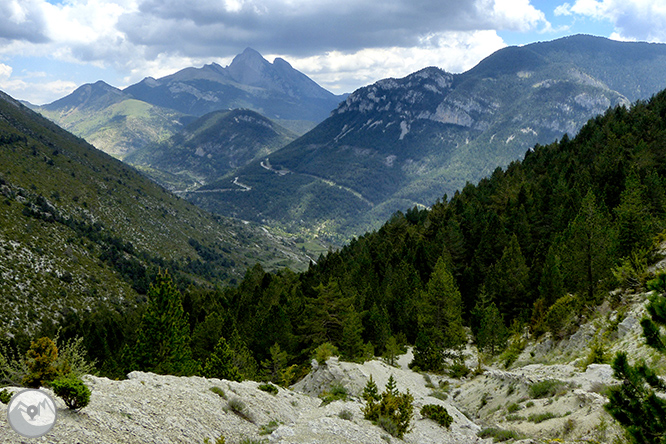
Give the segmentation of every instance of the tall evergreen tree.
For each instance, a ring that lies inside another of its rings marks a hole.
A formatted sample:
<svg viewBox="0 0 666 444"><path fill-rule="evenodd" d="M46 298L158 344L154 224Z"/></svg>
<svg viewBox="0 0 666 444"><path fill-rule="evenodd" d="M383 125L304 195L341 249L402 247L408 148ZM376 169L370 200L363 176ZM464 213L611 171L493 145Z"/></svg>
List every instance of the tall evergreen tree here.
<svg viewBox="0 0 666 444"><path fill-rule="evenodd" d="M571 291L583 293L589 301L593 300L602 280L610 276L612 266L615 261L616 241L617 236L610 222L610 217L599 208L594 192L590 190L584 198L581 204L580 211L569 226L564 235L563 251L561 255L565 272L565 281L571 284Z"/></svg>
<svg viewBox="0 0 666 444"><path fill-rule="evenodd" d="M238 369L233 362L233 352L229 347L224 337L220 337L215 347L213 352L206 361L203 371L204 376L208 378L215 378L241 382L241 375Z"/></svg>
<svg viewBox="0 0 666 444"><path fill-rule="evenodd" d="M168 273L165 269L159 273L147 293L148 303L146 311L143 316L138 330L137 339L132 351L133 368L162 374L191 375L198 372L199 366L192 356L190 345L189 325L182 306L182 296L174 285Z"/></svg>
<svg viewBox="0 0 666 444"><path fill-rule="evenodd" d="M486 290L493 300L510 319L514 319L526 311L531 302L528 298L529 276L529 267L527 266L516 235L512 235L509 243L504 250L500 259L497 263L493 265L489 271L485 284Z"/></svg>
<svg viewBox="0 0 666 444"><path fill-rule="evenodd" d="M464 345L466 337L462 324L462 298L453 277L447 268L445 261L440 257L434 268L425 290L422 294L419 310L419 332L415 346L415 353L414 364L423 369L430 369L437 370L442 368L447 349L458 349Z"/></svg>

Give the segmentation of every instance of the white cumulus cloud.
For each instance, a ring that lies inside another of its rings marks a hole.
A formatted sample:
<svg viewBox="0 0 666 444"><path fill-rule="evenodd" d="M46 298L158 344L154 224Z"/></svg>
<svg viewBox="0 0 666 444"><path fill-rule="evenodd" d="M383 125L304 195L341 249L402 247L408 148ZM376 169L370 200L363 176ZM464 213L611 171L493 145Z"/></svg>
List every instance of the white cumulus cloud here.
<svg viewBox="0 0 666 444"><path fill-rule="evenodd" d="M605 20L611 22L616 30L611 37L620 40L641 40L655 42L666 42L666 3L662 0L578 0L572 5L565 3L555 11L562 15L576 15L588 17L597 20Z"/></svg>

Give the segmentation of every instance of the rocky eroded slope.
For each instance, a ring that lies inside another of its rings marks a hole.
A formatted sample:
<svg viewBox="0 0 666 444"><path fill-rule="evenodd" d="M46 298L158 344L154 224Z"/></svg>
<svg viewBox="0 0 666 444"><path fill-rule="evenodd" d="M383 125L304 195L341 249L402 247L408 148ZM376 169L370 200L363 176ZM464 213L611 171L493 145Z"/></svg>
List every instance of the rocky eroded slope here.
<svg viewBox="0 0 666 444"><path fill-rule="evenodd" d="M221 434L229 444L249 439L259 442L295 443L367 443L401 442L363 418L361 392L371 375L381 391L392 374L401 393L409 390L414 397L414 415L411 431L404 436L405 443L454 443L491 442L491 437L500 433L510 433L514 440L528 442L613 442L622 432L602 407L606 403L604 388L616 383L608 364L583 365L592 341L605 332L608 355L626 349L633 359L642 358L658 366L657 356L643 344L639 322L644 313L647 294L615 295L623 301L613 310L606 303L570 337L556 342L547 335L538 342L529 342L512 367L506 370L500 361L484 367L473 376L461 379L418 373L406 368L412 357L410 352L400 357L395 367L377 359L357 365L332 358L324 365L313 364L313 372L289 389L281 389L274 395L261 390L258 382L246 381L241 383L197 377L162 376L140 372L129 373L127 380L117 381L88 375L84 379L93 392L90 405L78 412L69 412L57 397L58 420L52 432L35 442L62 443L194 443L215 442ZM454 419L448 430L420 416L420 407L426 404L443 405ZM324 406L320 395L334 384L344 386L349 395L346 401L337 400ZM25 442L3 419L0 423L0 435L7 444ZM466 364L471 368L479 367L475 350L468 346ZM549 380L552 390L540 394L534 389ZM7 406L0 403L0 414L5 418ZM216 394L211 387L221 388Z"/></svg>

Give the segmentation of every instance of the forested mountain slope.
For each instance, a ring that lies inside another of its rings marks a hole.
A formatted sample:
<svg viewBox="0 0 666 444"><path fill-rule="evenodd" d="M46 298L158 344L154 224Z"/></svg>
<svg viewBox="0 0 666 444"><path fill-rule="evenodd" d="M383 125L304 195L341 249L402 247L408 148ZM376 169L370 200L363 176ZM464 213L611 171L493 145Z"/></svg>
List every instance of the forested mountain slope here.
<svg viewBox="0 0 666 444"><path fill-rule="evenodd" d="M5 332L26 332L43 321L57 321L71 313L96 310L103 307L116 309L120 313L142 301L150 283L160 268L169 268L181 288L191 285L209 288L237 281L248 267L260 261L273 267L304 266L308 259L292 250L292 245L267 235L258 228L211 215L176 197L132 169L98 150L25 107L4 93L0 93L0 317Z"/></svg>
<svg viewBox="0 0 666 444"><path fill-rule="evenodd" d="M502 340L509 325L518 331L527 326L535 335L548 330L556 334L569 325L574 325L618 283L641 285L634 275L649 259L655 236L664 230L666 199L666 91L647 102L639 102L630 109L620 106L588 122L574 139L569 138L527 151L524 160L511 163L504 171L498 167L492 175L435 204L430 210L415 209L396 214L378 230L353 240L347 247L323 256L305 272L298 274L288 270L270 273L255 265L238 285L218 292L186 292L184 305L190 321L193 357L203 359L211 353L218 337L226 338L240 358L235 363L245 377L254 378L262 369L266 377L279 378L271 362L285 369L292 364L307 365L314 349L329 341L338 348L345 359L356 359L393 350L398 343L415 344L415 364L422 369L442 370L449 349L456 349L466 341L463 326L470 326L479 347L495 354L503 348ZM71 331L89 331L75 323ZM493 326L482 335L484 326Z"/></svg>
<svg viewBox="0 0 666 444"><path fill-rule="evenodd" d="M253 188L251 192L241 194L217 193L189 196L197 204L220 214L238 214L249 220L268 220L295 230L308 230L344 240L377 226L395 211L413 207L427 207L446 193L452 193L491 174L497 166L506 166L537 143L549 143L566 133L573 135L589 119L613 107L649 97L666 86L666 45L619 42L588 36L573 36L559 40L503 49L490 56L468 72L454 75L437 68L427 68L401 79L385 79L355 91L323 122L310 132L270 156L270 163L285 174L275 174L256 162L233 174ZM215 189L229 187L227 179L205 187Z"/></svg>

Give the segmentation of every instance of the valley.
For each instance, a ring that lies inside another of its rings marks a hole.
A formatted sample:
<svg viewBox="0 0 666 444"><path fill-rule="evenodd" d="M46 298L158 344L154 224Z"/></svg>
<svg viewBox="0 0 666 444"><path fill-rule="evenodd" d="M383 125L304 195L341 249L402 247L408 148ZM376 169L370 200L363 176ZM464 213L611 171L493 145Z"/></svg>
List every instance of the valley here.
<svg viewBox="0 0 666 444"><path fill-rule="evenodd" d="M272 63L248 48L226 68L213 64L143 81L122 91L102 84L83 87L53 108L63 116L134 100L178 114L159 114L179 128L122 152L122 163L2 93L0 97L0 383L13 393L23 386L43 387L57 395L63 425L48 438L66 444L84 435L96 442L278 442L540 442L651 442L666 436L663 374L666 364L666 81L658 72L666 65L666 46L614 41L583 35L499 50L466 73L453 74L431 66L399 79L384 79L344 97L313 129L299 136L287 123L314 115L303 103L325 107L334 97L279 58ZM89 405L64 410L61 383L92 391ZM234 109L211 109L225 97ZM118 131L129 119L112 117Z"/></svg>

